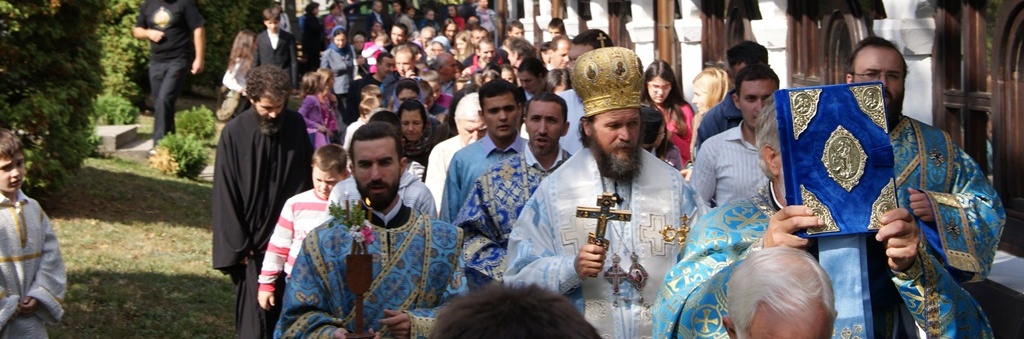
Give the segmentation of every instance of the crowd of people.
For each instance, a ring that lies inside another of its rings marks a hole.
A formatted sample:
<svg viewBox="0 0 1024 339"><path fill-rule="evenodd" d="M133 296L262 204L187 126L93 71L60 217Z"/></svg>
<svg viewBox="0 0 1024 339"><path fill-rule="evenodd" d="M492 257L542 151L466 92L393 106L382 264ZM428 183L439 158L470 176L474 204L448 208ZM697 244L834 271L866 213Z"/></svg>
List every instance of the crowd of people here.
<svg viewBox="0 0 1024 339"><path fill-rule="evenodd" d="M284 30L279 8L264 10L265 33L240 32L224 83L248 100L225 128L218 149L214 189L214 267L230 274L236 285L239 338L344 336L363 329L384 337L477 337L502 315L445 309L447 304L488 309L526 288L557 294L591 325L570 335L628 338L656 335L679 338L762 335L779 330L764 323L797 315L812 322L773 334L791 337L830 337L834 331L870 337L955 336L965 328L988 334L986 318L958 283L978 280L987 274L1005 215L997 195L974 163L957 148L948 146L940 157L954 164L912 161L919 154L939 152L914 136L946 141L934 129L902 115L903 80L907 70L897 47L884 39L866 38L848 59L848 82L882 81L886 86L885 99L896 155L900 207L879 218L883 229L862 244L873 263L858 274L871 281L871 304L850 305L847 283L812 241L795 235L824 221L804 206L787 206L773 96L781 83L763 46L747 40L727 50L728 69L709 67L690 82L695 96L688 101L671 64L658 60L643 66L634 52L613 46L605 32L591 29L569 37L558 19L551 22L552 39L537 46L523 38L523 25L515 20L504 25L483 0L436 8L415 8L402 2L372 1L364 26L349 23L351 7L333 3L322 18L317 3L307 5L298 23L304 60L296 60L296 39ZM346 257L358 249L374 256L370 289L363 297L366 328L354 327L355 297L350 291ZM368 229L334 217L327 205L366 211ZM928 174L955 169L957 182L938 182ZM296 113L284 107L293 91L303 100ZM558 323L549 323L534 333L557 333ZM960 311L954 317L933 317L953 307ZM539 305L523 302L521 312ZM806 288L786 290L794 281ZM807 298L787 300L800 292ZM944 229L959 228L956 237Z"/></svg>
<svg viewBox="0 0 1024 339"><path fill-rule="evenodd" d="M463 5L428 9L373 1L365 28L350 25L342 4L334 4L321 19L313 2L299 21L304 61L296 58L296 41L277 6L264 10L265 33L238 32L224 84L245 99L223 130L217 149L213 195L213 267L230 275L235 287L237 337L344 337L364 330L382 337L478 338L483 337L794 337L936 337L991 336L991 328L979 305L959 284L982 280L989 272L1005 217L1000 199L977 165L942 132L902 114L907 66L896 44L872 36L855 45L847 61L847 83L881 81L894 158L897 206L878 218L879 232L858 238L866 266L837 271L821 246L834 243L799 237L800 231L825 224L809 206L788 205L774 93L781 86L762 45L747 41L728 49L728 69L708 68L693 79L694 97L688 102L670 65L660 60L645 66L632 50L612 46L605 32L590 29L570 38L556 19L548 29L555 37L537 47L522 37L523 26L513 20L498 42L500 22L485 0L467 1ZM365 328L356 328L348 254L367 253L374 259L369 271L354 273L371 281L362 299ZM0 134L0 175L23 169ZM338 216L341 207L365 213L365 223ZM848 276L862 277L871 284L859 290L845 286ZM5 204L26 199L2 185ZM302 100L296 112L285 106L295 92ZM788 319L805 320L793 326L772 326ZM11 309L32 313L38 302Z"/></svg>

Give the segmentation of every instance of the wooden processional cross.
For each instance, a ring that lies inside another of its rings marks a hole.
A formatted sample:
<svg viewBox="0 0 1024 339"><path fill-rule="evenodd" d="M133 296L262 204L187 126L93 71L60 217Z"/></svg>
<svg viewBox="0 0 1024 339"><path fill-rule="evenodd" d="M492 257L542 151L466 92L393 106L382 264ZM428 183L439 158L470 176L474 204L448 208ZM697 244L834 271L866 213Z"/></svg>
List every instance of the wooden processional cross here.
<svg viewBox="0 0 1024 339"><path fill-rule="evenodd" d="M597 219L597 224L595 232L588 234L588 243L600 246L607 250L609 244L607 239L605 238L608 221L631 221L631 212L627 210L612 210L611 208L620 202L620 198L614 194L608 193L604 193L597 198L597 208L585 207L577 207L576 218Z"/></svg>

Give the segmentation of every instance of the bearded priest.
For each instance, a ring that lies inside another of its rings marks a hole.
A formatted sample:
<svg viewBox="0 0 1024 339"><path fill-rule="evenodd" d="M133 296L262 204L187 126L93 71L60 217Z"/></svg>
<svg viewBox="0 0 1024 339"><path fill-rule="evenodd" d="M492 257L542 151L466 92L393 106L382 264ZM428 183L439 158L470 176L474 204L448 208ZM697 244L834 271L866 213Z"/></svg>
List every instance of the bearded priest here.
<svg viewBox="0 0 1024 339"><path fill-rule="evenodd" d="M640 93L643 80L640 60L632 50L614 47L597 49L582 55L573 66L571 76L576 90L583 102L584 111L579 134L584 147L544 180L526 204L511 233L508 249L508 264L504 277L506 285L537 284L567 296L603 337L636 338L652 336L651 304L655 299L659 284L678 259L687 224L698 218L704 208L697 197L673 168L640 148Z"/></svg>

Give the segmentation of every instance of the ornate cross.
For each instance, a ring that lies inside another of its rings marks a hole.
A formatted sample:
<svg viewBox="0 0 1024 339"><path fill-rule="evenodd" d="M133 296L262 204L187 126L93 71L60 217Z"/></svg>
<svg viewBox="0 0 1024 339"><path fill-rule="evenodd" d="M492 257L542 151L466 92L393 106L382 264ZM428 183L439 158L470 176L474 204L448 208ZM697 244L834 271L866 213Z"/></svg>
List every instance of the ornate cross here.
<svg viewBox="0 0 1024 339"><path fill-rule="evenodd" d="M608 221L631 221L631 212L626 210L612 210L611 207L616 205L620 201L617 196L607 192L597 197L597 208L583 207L578 207L576 217L580 218L597 219L597 224L595 232L588 235L588 243L598 245L608 250L608 241L605 237L607 225Z"/></svg>
<svg viewBox="0 0 1024 339"><path fill-rule="evenodd" d="M688 225L690 218L684 214L681 218L680 216L681 225L678 229L670 226L667 226L660 232L665 242L676 242L678 245L683 246L687 238L690 228Z"/></svg>
<svg viewBox="0 0 1024 339"><path fill-rule="evenodd" d="M629 281L629 273L623 270L620 265L620 260L617 254L613 258L613 262L611 266L604 272L604 276L607 281L613 286L613 292L617 295L620 291L620 286L623 281Z"/></svg>
<svg viewBox="0 0 1024 339"><path fill-rule="evenodd" d="M603 33L599 33L599 36L597 37L597 41L598 39L600 43L600 47L603 48L605 47L605 40L607 39Z"/></svg>

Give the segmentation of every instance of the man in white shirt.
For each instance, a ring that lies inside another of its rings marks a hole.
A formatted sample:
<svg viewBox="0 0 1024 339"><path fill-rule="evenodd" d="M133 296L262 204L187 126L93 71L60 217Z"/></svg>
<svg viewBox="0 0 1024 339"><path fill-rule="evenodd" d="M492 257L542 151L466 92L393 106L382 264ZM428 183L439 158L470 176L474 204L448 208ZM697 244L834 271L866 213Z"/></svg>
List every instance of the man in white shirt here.
<svg viewBox="0 0 1024 339"><path fill-rule="evenodd" d="M757 64L745 67L736 77L736 89L731 98L741 111L743 119L740 125L708 139L703 145L694 162L693 174L690 182L701 198L710 206L722 206L732 201L745 198L755 193L758 188L766 184L767 180L758 166L759 153L754 145L755 137L754 129L757 119L757 112L766 105L773 92L779 88L779 78L769 66L762 64Z"/></svg>

